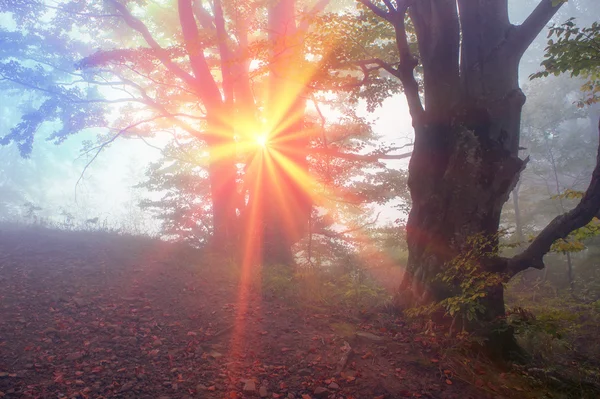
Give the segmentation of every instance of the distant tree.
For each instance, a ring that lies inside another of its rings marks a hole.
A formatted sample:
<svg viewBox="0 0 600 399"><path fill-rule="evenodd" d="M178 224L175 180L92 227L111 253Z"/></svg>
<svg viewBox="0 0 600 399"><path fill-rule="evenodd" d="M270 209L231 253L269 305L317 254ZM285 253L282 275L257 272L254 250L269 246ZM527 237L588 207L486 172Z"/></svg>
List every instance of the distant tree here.
<svg viewBox="0 0 600 399"><path fill-rule="evenodd" d="M0 70L2 78L40 98L41 105L31 114L24 114L21 123L1 139L2 143L17 142L24 152L30 151L34 135L41 123L52 120L62 122L54 135L58 142L68 134L92 127L105 128L100 142L87 147L92 160L119 137L172 132L179 141L195 140L206 161L203 165L210 191L208 208L203 204L203 212L210 214L211 242L223 248L240 247L260 248L258 256L267 262L291 263L291 246L305 235L313 205L311 177L308 158L311 138L318 130L306 118L306 110L332 92L344 91L353 94L349 101L365 100L371 109L399 87L388 73L371 74L382 69L382 65L353 62L357 53L383 54L389 45L381 45L381 33L374 29L363 29L371 23L365 20L361 27L350 24L350 14L338 12L324 13L328 0L305 3L294 0L283 0L274 3L182 0L150 3L124 0L85 1L62 0L52 4L38 0L0 2L0 10L10 16L15 27L2 30L3 42ZM340 153L334 144L317 152L342 159L355 158L372 163L387 156L390 149L371 153ZM355 38L351 46L342 39L351 36ZM196 202L207 198L202 190Z"/></svg>

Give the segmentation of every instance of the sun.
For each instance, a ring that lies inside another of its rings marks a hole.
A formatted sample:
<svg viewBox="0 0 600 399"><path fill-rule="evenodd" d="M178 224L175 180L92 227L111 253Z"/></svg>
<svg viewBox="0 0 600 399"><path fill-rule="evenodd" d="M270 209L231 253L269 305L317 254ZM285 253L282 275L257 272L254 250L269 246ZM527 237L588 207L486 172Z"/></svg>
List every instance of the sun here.
<svg viewBox="0 0 600 399"><path fill-rule="evenodd" d="M260 134L255 137L256 144L260 147L262 148L266 148L268 145L268 136L265 134Z"/></svg>

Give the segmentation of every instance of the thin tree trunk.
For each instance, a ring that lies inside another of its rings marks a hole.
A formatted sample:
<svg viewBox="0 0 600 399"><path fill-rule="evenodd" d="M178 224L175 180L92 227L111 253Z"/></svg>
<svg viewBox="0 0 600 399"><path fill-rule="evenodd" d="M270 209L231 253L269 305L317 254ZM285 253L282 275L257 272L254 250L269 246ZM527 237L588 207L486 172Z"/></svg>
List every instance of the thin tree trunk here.
<svg viewBox="0 0 600 399"><path fill-rule="evenodd" d="M519 181L515 188L512 192L513 204L515 215L515 226L518 244L522 246L524 239L523 230L521 216L520 212L519 197L519 190L521 185L521 181Z"/></svg>

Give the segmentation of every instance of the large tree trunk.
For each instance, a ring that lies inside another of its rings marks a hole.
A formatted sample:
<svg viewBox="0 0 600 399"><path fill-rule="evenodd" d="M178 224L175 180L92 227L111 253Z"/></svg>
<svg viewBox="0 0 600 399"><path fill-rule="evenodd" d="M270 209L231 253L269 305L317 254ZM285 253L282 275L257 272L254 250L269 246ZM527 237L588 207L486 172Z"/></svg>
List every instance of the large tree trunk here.
<svg viewBox="0 0 600 399"><path fill-rule="evenodd" d="M236 184L236 169L235 160L230 156L223 158L218 146L213 146L209 148L210 152L210 161L208 170L211 189L211 195L213 222L212 248L220 252L226 253L237 247L239 243L239 223L236 212L236 206L239 202Z"/></svg>
<svg viewBox="0 0 600 399"><path fill-rule="evenodd" d="M297 26L296 19L295 0L280 0L269 8L269 40L272 46L272 57L270 61L269 91L267 102L268 119L267 124L269 139L268 146L259 158L263 164L258 175L259 205L262 222L259 241L263 244L261 259L263 263L293 264L292 246L305 234L312 204L308 189L308 168L307 157L308 138L304 127L305 91L305 82L302 76L302 39Z"/></svg>
<svg viewBox="0 0 600 399"><path fill-rule="evenodd" d="M460 283L442 283L440 276L449 263L470 246L469 238L483 237L487 243L481 262L482 271L487 268L484 257L496 255L501 210L525 165L518 157L521 111L525 97L518 85L518 65L523 52L556 10L549 0L543 0L526 23L519 27L509 24L507 0L429 0L398 6L399 16L408 11L416 31L423 70L424 107L415 92L412 71L415 65L407 43L403 19L374 10L394 24L401 61L398 71L407 96L415 131L415 144L409 167L409 186L413 205L407 223L408 263L400 294L404 298L408 292L413 304L440 301L458 293ZM488 288L483 303L486 312L479 319L490 322L503 319L504 313L503 285L499 284ZM511 333L493 337L495 341L503 340L502 347L507 351L516 348Z"/></svg>

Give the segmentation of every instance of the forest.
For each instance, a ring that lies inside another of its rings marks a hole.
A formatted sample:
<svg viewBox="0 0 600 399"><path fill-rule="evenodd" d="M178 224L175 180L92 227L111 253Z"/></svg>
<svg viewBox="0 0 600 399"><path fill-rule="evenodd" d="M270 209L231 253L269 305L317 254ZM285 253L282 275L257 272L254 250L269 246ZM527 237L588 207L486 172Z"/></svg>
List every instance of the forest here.
<svg viewBox="0 0 600 399"><path fill-rule="evenodd" d="M496 398L600 398L600 105L600 2L593 0L0 0L0 263L0 398L285 398L289 399Z"/></svg>

